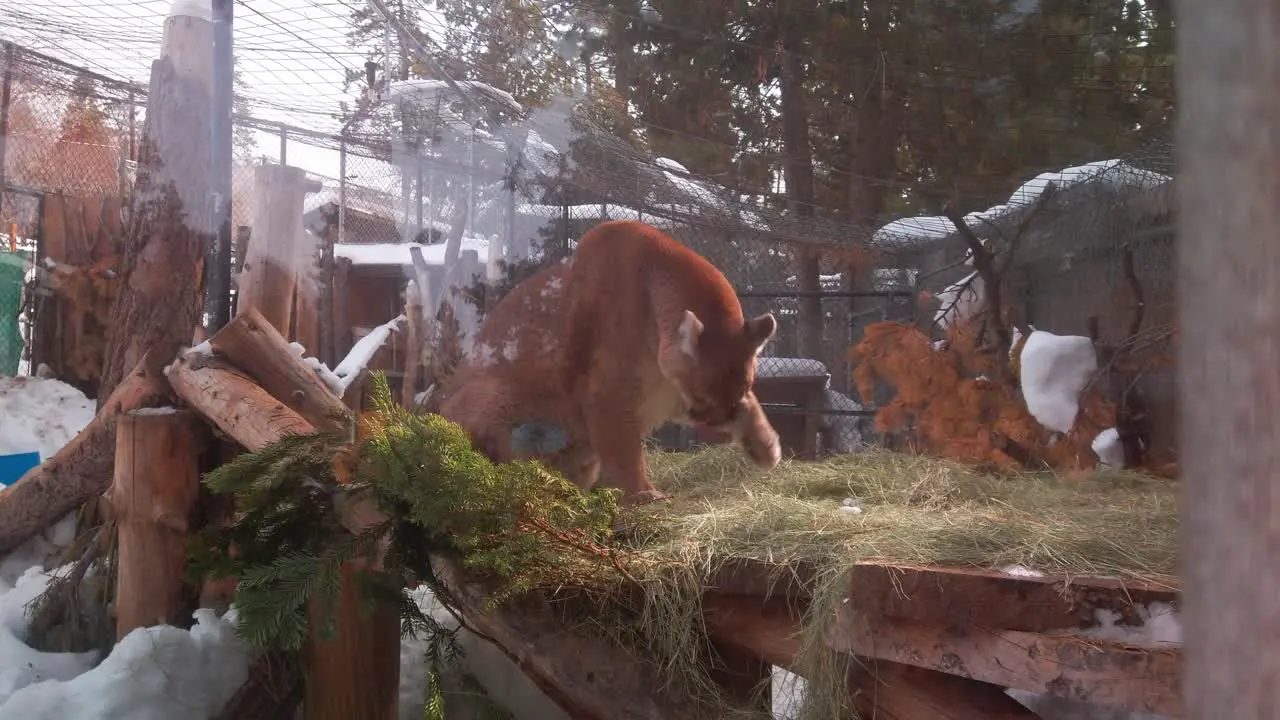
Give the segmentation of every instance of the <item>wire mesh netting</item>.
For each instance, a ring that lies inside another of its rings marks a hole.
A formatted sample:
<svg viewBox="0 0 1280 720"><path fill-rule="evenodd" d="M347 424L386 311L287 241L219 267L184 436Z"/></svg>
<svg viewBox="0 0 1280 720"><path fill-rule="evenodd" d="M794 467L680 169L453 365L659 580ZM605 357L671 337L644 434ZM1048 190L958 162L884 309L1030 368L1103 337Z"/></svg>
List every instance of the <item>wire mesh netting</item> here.
<svg viewBox="0 0 1280 720"><path fill-rule="evenodd" d="M442 279L448 263L479 263L452 278L462 285L501 263L528 268L564 256L587 229L606 219L636 219L655 225L712 260L737 289L747 314L774 312L780 325L758 368L779 418L793 412L803 440L834 451L852 449L875 436L869 417L880 398L861 398L851 382L848 352L870 324L888 320L915 323L935 336L985 300L967 236L980 240L998 259L1005 320L1059 333L1090 335L1107 344L1150 344L1167 335L1173 321L1172 148L1164 144L1172 114L1172 18L1163 4L1073 4L976 0L923 6L883 0L855 4L790 3L786 14L760 3L729 5L662 0L539 2L280 0L235 4L236 111L233 226L253 226L255 166L280 162L304 168L321 185L303 204L308 228L330 234L340 257L369 268L405 266L409 254L392 246L416 240ZM60 4L40 0L0 7L11 90L7 107L2 216L25 237L39 235L38 201L44 193L127 195L145 108L147 68L162 50L165 26L202 13L160 0ZM945 216L964 212L964 233Z"/></svg>

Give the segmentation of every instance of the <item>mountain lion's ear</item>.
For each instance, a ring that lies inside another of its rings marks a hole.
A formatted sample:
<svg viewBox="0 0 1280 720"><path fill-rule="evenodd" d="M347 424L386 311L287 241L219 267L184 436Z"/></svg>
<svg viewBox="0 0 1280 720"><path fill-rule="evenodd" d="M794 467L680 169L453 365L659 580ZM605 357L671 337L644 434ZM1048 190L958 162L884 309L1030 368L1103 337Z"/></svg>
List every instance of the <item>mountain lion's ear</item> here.
<svg viewBox="0 0 1280 720"><path fill-rule="evenodd" d="M678 329L678 349L690 359L696 360L698 340L703 330L703 324L692 311L686 310Z"/></svg>
<svg viewBox="0 0 1280 720"><path fill-rule="evenodd" d="M777 321L771 313L765 313L746 321L746 334L757 355L774 335L777 329Z"/></svg>

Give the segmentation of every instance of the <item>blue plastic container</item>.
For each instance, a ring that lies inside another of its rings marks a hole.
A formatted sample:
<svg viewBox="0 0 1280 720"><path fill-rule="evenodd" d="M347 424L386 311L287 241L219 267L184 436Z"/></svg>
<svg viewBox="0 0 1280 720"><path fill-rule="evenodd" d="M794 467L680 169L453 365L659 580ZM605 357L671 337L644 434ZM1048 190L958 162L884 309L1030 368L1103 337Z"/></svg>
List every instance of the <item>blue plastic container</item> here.
<svg viewBox="0 0 1280 720"><path fill-rule="evenodd" d="M39 465L41 461L39 452L28 452L4 455L0 455L0 487L6 487L15 483L22 478L27 471Z"/></svg>

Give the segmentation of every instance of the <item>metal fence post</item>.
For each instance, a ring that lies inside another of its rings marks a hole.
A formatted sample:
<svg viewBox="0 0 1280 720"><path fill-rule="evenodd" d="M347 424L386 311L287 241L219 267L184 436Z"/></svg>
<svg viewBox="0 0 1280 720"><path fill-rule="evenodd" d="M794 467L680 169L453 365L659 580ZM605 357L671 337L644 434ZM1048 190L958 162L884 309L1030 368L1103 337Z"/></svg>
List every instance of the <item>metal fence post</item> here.
<svg viewBox="0 0 1280 720"><path fill-rule="evenodd" d="M230 321L230 257L232 221L233 51L234 0L212 0L213 40L211 109L212 113L211 168L213 176L211 184L214 202L215 238L206 255L205 319L207 332L210 336Z"/></svg>
<svg viewBox="0 0 1280 720"><path fill-rule="evenodd" d="M333 242L340 243L344 241L345 235L347 172L347 147L345 137L340 137L339 142L339 167L338 190L338 214L337 235Z"/></svg>

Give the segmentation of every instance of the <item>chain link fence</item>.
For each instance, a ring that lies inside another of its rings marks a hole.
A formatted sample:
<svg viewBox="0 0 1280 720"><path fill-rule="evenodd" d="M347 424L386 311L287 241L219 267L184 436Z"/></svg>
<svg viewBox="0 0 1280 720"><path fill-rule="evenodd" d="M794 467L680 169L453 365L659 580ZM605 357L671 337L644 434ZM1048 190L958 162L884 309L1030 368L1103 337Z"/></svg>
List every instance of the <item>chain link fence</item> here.
<svg viewBox="0 0 1280 720"><path fill-rule="evenodd" d="M950 322L986 302L968 239L981 241L1000 266L1001 317L1017 326L1093 337L1101 344L1156 354L1173 333L1172 149L1158 144L1115 158L1098 152L1092 163L1008 181L1008 200L964 215L962 232L948 216L894 212L889 202L871 216L801 204L780 185L748 188L735 174L710 178L642 149L610 127L590 103L558 100L527 110L496 89L478 82L410 81L399 94L334 134L236 115L237 129L258 134L257 155L241 152L233 171L233 223L242 237L254 223L254 166L278 161L306 167L321 187L304 201L306 225L364 264L408 265L382 248L414 241L432 250L431 262L442 280L450 240L479 264L452 281L456 291L477 280L492 285L485 306L526 274L571 252L578 238L602 220L634 219L659 227L712 261L737 289L746 314L774 313L779 329L758 362L759 393L795 451L811 454L851 451L877 439L872 418L883 397L861 398L852 384L849 352L870 324L887 321L912 323L939 340ZM12 90L4 114L6 140L0 222L41 251L43 201L49 194L128 197L146 98L141 89L11 45L5 63ZM1172 401L1172 373L1146 373L1140 378L1163 409ZM701 439L687 432L666 432L667 445L682 446ZM472 312L470 331L482 320L484 306ZM881 192L892 201L896 187Z"/></svg>

